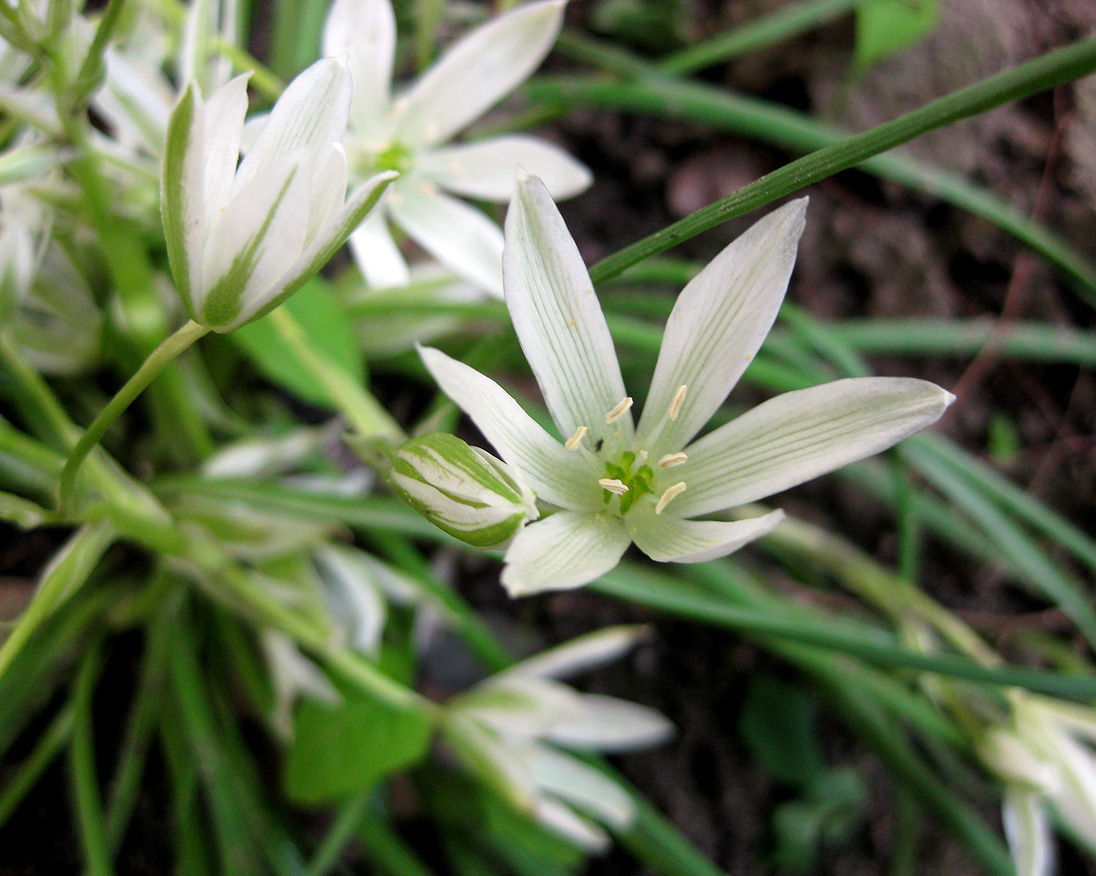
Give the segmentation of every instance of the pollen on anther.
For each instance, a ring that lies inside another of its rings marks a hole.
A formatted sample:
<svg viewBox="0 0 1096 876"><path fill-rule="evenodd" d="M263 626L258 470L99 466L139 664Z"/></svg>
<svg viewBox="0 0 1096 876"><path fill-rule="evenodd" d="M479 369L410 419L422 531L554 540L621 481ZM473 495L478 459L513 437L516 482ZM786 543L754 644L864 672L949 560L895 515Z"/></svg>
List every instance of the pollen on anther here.
<svg viewBox="0 0 1096 876"><path fill-rule="evenodd" d="M688 457L684 452L678 452L667 454L660 458L658 462L659 467L667 468L682 464L687 461Z"/></svg>
<svg viewBox="0 0 1096 876"><path fill-rule="evenodd" d="M578 449L582 440L589 430L585 425L580 425L569 439L565 443L565 448L570 451Z"/></svg>
<svg viewBox="0 0 1096 876"><path fill-rule="evenodd" d="M667 505L678 495L686 490L686 486L685 482L679 482L666 489L656 505L655 510L655 514L661 514Z"/></svg>
<svg viewBox="0 0 1096 876"><path fill-rule="evenodd" d="M608 412L606 413L604 418L606 423L611 423L617 420L632 407L633 401L632 397L626 397Z"/></svg>
<svg viewBox="0 0 1096 876"><path fill-rule="evenodd" d="M629 491L629 487L618 479L602 478L598 482L601 487L617 495L624 495Z"/></svg>
<svg viewBox="0 0 1096 876"><path fill-rule="evenodd" d="M668 412L668 416L671 421L676 421L687 392L688 386L683 384L676 391L671 401Z"/></svg>

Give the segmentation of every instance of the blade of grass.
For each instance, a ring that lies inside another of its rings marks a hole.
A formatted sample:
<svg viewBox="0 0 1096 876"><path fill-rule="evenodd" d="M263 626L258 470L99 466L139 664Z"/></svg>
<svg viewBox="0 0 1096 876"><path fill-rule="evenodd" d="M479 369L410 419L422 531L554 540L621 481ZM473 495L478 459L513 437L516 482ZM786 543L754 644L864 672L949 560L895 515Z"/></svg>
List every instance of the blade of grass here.
<svg viewBox="0 0 1096 876"><path fill-rule="evenodd" d="M4 825L23 799L61 752L70 739L73 721L73 708L71 701L60 709L39 737L34 747L24 761L7 777L5 785L0 791L0 829Z"/></svg>
<svg viewBox="0 0 1096 876"><path fill-rule="evenodd" d="M820 26L853 10L866 0L805 0L787 4L774 12L675 53L659 62L656 68L664 74L678 76L690 74L704 68L794 37Z"/></svg>
<svg viewBox="0 0 1096 876"><path fill-rule="evenodd" d="M104 818L97 774L93 727L92 700L95 686L103 665L101 640L97 640L85 652L78 671L72 697L72 726L69 750L69 758L78 831L83 849L86 871L90 876L111 876L114 871Z"/></svg>

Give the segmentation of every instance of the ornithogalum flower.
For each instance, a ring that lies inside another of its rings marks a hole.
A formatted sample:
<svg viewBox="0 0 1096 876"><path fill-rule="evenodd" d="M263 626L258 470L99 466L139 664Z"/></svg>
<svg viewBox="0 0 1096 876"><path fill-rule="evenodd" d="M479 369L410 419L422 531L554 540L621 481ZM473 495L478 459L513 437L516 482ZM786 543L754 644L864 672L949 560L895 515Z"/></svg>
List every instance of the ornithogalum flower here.
<svg viewBox="0 0 1096 876"><path fill-rule="evenodd" d="M347 158L340 142L345 131L351 96L351 76L344 62L326 58L312 65L290 84L267 117L243 160L239 160L247 101L247 75L240 75L204 100L196 83L189 84L173 111L168 127L161 185L161 210L172 271L190 319L220 332L230 330L273 309L329 260L378 200L394 172L379 173L347 196Z"/></svg>
<svg viewBox="0 0 1096 876"><path fill-rule="evenodd" d="M385 216L452 271L499 297L502 293L501 273L502 231L488 217L450 194L503 203L511 198L514 169L519 165L541 176L557 199L574 195L590 185L590 172L563 151L542 140L523 135L505 136L452 145L446 143L526 79L542 62L560 31L564 0L548 0L522 5L478 28L453 45L431 68L395 100L390 95L396 36L390 0L334 0L324 31L324 54L346 57L355 83L346 144L352 177L360 178L389 168L401 174L382 208L351 236L351 248L369 283L379 288L407 285L408 268L387 227Z"/></svg>
<svg viewBox="0 0 1096 876"><path fill-rule="evenodd" d="M1054 872L1055 857L1049 809L1053 808L1071 833L1096 849L1096 712L1092 708L1012 689L1009 693L1012 710L1011 720L988 729L978 743L977 750L983 762L1004 781L1003 821L1018 876L1047 876Z"/></svg>
<svg viewBox="0 0 1096 876"><path fill-rule="evenodd" d="M694 441L752 359L774 321L788 283L805 217L805 198L772 212L734 241L685 287L671 312L642 415L636 425L608 329L582 259L545 187L537 179L521 177L507 217L504 271L507 303L518 337L560 434L558 440L541 427L494 381L437 350L423 348L423 361L443 389L471 418L500 454L541 500L561 508L519 531L506 554L502 582L513 595L580 586L613 568L631 542L656 561L699 562L725 555L776 527L783 512L733 522L702 518L777 492L881 450L936 421L954 396L929 382L900 378L849 378L779 396Z"/></svg>
<svg viewBox="0 0 1096 876"><path fill-rule="evenodd" d="M613 627L592 633L535 656L485 680L446 703L441 718L441 734L470 769L539 822L590 851L603 851L609 843L601 824L621 831L632 822L636 810L632 799L613 779L569 753L575 751L620 753L660 744L674 733L668 719L648 707L607 696L580 693L557 679L607 663L628 651L645 633L641 627Z"/></svg>

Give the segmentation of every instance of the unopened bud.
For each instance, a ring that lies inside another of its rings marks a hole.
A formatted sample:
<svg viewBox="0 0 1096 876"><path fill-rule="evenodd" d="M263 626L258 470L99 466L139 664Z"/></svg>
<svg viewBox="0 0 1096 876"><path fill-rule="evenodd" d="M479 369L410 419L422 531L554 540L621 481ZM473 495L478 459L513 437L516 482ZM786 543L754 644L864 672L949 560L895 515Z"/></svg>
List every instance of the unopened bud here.
<svg viewBox="0 0 1096 876"><path fill-rule="evenodd" d="M509 540L527 520L538 516L534 495L505 463L479 448L472 447L449 433L431 433L406 441L397 452L392 474L393 484L414 508L433 524L461 541L479 547L497 546Z"/></svg>

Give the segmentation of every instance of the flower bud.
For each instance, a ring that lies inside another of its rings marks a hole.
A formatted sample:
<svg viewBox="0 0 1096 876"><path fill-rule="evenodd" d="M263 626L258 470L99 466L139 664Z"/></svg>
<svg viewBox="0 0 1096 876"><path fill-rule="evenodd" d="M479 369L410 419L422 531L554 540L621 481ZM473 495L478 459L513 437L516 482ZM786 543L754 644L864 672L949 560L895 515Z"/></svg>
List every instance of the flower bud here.
<svg viewBox="0 0 1096 876"><path fill-rule="evenodd" d="M520 481L512 469L492 455L449 434L431 433L406 441L397 452L392 473L393 484L410 504L434 525L463 542L479 547L497 546L509 540L528 519L538 517L534 494Z"/></svg>

